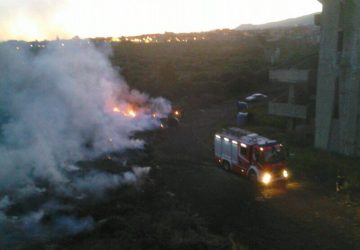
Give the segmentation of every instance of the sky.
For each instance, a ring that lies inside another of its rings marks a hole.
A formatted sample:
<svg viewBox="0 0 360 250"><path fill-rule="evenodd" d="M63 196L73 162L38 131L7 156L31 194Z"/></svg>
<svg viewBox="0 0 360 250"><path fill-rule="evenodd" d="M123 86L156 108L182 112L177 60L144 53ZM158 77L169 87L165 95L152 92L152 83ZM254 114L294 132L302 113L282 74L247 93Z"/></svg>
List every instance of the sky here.
<svg viewBox="0 0 360 250"><path fill-rule="evenodd" d="M51 40L57 37L64 38L70 38L77 36L82 38L95 37L112 37L170 32L196 32L227 28L234 28L242 24L258 24L286 19L321 11L322 5L316 0L303 0L299 1L289 0L126 0L0 0L0 41L13 39L22 40Z"/></svg>

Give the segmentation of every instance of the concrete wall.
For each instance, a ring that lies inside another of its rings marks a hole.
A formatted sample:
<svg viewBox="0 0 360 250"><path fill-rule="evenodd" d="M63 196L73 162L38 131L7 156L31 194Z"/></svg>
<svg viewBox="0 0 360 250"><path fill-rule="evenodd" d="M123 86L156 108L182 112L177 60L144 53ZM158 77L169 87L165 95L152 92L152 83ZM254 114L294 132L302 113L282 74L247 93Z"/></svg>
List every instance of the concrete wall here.
<svg viewBox="0 0 360 250"><path fill-rule="evenodd" d="M323 11L321 17L321 36L319 57L319 61L317 81L316 109L315 130L315 146L324 149L328 149L330 140L332 117L334 105L334 99L335 85L337 74L337 46L338 32L339 14L340 0L323 0Z"/></svg>
<svg viewBox="0 0 360 250"><path fill-rule="evenodd" d="M318 74L317 84L315 134L315 146L320 148L332 150L347 155L360 155L360 57L360 0L322 0L323 6L323 12L321 16L321 37ZM334 107L337 100L339 107L339 117L334 117ZM338 37L339 32L343 33L342 46L338 46L341 41ZM336 92L336 83L338 83L338 92Z"/></svg>
<svg viewBox="0 0 360 250"><path fill-rule="evenodd" d="M333 119L332 121L332 125L331 134L329 140L329 145L328 150L335 152L338 152L339 148L340 134L340 130L339 128L340 124L339 119Z"/></svg>
<svg viewBox="0 0 360 250"><path fill-rule="evenodd" d="M340 145L342 153L349 155L355 154L357 145L359 139L357 136L357 131L359 128L359 115L358 117L359 103L360 63L360 14L360 1L348 0L344 6L344 21L343 25L344 35L344 41L343 50L340 61L339 87L340 93L339 99L340 107L339 113L340 123Z"/></svg>

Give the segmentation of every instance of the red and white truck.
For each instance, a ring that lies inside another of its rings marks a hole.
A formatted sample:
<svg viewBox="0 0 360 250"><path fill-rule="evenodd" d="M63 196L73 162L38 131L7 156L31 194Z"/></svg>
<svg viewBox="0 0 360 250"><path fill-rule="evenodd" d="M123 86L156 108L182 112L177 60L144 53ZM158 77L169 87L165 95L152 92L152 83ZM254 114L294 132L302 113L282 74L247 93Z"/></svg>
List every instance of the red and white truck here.
<svg viewBox="0 0 360 250"><path fill-rule="evenodd" d="M286 154L283 145L278 142L240 128L228 128L216 133L214 137L214 149L216 162L225 169L231 171L247 176L252 180L268 185L276 181L287 180L289 176L289 173L285 163L285 158Z"/></svg>

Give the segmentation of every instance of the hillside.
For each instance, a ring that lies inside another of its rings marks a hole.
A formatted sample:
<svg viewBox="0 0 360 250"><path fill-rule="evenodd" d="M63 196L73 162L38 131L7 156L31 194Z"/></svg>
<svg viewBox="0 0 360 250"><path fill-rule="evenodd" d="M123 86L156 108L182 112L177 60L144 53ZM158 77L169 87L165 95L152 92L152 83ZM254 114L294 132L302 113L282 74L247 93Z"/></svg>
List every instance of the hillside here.
<svg viewBox="0 0 360 250"><path fill-rule="evenodd" d="M243 24L234 29L239 30L249 30L264 29L281 28L285 28L303 26L315 26L314 21L314 17L317 13L307 15L303 16L279 21L256 25L250 24Z"/></svg>

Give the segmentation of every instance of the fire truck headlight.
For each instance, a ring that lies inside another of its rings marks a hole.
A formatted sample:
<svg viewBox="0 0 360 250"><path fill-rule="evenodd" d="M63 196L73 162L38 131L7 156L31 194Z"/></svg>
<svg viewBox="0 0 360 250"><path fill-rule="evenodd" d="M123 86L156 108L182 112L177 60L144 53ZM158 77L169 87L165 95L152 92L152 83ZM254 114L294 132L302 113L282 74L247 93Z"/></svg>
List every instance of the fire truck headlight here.
<svg viewBox="0 0 360 250"><path fill-rule="evenodd" d="M289 176L289 174L287 170L283 170L283 174L282 172L284 178L288 178Z"/></svg>
<svg viewBox="0 0 360 250"><path fill-rule="evenodd" d="M265 173L262 177L262 179L261 179L263 183L267 185L268 184L270 183L272 178L271 174L267 173Z"/></svg>

